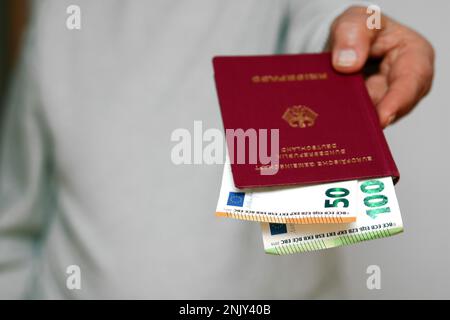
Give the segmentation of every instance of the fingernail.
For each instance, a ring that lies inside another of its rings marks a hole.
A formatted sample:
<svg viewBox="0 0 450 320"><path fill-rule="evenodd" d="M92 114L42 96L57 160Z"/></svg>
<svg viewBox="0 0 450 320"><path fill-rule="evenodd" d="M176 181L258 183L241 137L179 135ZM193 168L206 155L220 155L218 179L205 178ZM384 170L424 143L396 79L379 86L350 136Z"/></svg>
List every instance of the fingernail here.
<svg viewBox="0 0 450 320"><path fill-rule="evenodd" d="M357 55L355 50L351 49L343 49L338 52L337 61L338 66L347 67L353 66L356 63L357 59Z"/></svg>
<svg viewBox="0 0 450 320"><path fill-rule="evenodd" d="M395 115L391 115L388 119L387 124L388 127L395 119Z"/></svg>

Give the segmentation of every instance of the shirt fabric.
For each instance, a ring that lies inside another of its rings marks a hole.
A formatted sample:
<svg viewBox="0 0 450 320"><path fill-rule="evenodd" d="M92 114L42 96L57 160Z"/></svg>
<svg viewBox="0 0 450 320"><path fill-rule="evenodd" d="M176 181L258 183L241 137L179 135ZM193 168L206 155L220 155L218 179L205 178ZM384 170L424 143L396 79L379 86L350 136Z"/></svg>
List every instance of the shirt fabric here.
<svg viewBox="0 0 450 320"><path fill-rule="evenodd" d="M259 224L216 218L214 212L219 191L222 165L174 165L171 160L171 133L178 128L193 130L194 120L202 120L203 129L222 128L214 84L211 58L216 55L245 55L323 51L333 19L349 6L349 2L334 0L287 1L261 0L156 0L149 1L97 0L40 0L34 2L23 51L7 101L0 142L0 298L127 298L236 298L234 299L344 297L338 250L330 250L285 256L271 256L264 253ZM81 8L81 30L70 30L66 27L67 7L74 4ZM78 265L81 271L81 290L69 290L66 285L69 265Z"/></svg>

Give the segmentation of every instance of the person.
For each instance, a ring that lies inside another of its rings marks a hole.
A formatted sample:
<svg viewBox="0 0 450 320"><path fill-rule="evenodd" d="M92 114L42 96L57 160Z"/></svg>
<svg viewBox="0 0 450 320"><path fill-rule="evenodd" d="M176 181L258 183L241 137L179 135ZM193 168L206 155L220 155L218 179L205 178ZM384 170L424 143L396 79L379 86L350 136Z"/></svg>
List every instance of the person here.
<svg viewBox="0 0 450 320"><path fill-rule="evenodd" d="M216 55L244 55L332 51L333 66L340 72L349 73L361 70L370 57L381 59L379 71L367 78L367 87L379 115L381 127L386 127L409 112L430 89L433 75L433 49L426 39L411 29L383 15L381 30L367 28L367 8L348 1L312 0L248 0L230 1L212 0L98 1L76 0L81 12L81 30L66 29L67 8L73 1L40 0L34 2L21 57L8 98L1 134L0 163L0 297L9 299L122 298L235 298L344 298L346 280L340 270L339 249L279 257L264 254L258 224L216 219L213 214L218 194L222 167L218 165L175 166L170 159L170 135L176 128L190 128L195 120L201 120L204 127L222 128L213 81L211 58ZM74 288L70 283L74 270L78 272L79 282Z"/></svg>

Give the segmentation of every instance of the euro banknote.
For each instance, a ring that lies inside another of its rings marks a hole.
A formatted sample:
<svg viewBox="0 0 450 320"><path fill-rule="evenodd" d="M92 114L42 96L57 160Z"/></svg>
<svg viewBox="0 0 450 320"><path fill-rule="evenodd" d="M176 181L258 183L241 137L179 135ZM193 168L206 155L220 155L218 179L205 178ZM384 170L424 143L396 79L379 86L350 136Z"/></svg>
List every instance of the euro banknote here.
<svg viewBox="0 0 450 320"><path fill-rule="evenodd" d="M403 225L401 215L393 183L392 178L387 178L358 181L357 196L357 221L346 224L316 224L310 225L288 224L261 223L264 248L266 253L278 255L290 254L299 252L312 251L342 246L379 238L387 237L403 232Z"/></svg>
<svg viewBox="0 0 450 320"><path fill-rule="evenodd" d="M356 203L356 194L358 186L358 180L294 187L280 187L249 189L242 190L235 187L230 166L227 162L224 167L220 194L216 210L216 216L263 222L306 224L347 223L356 221L357 208Z"/></svg>

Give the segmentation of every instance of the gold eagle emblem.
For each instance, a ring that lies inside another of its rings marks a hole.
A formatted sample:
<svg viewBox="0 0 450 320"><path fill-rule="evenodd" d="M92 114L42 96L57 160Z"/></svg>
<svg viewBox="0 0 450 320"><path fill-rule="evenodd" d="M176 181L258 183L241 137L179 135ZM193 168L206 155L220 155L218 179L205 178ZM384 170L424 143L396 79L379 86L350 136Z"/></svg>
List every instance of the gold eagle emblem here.
<svg viewBox="0 0 450 320"><path fill-rule="evenodd" d="M291 127L297 127L301 128L312 127L315 123L315 121L318 116L318 114L311 109L305 106L301 105L296 105L298 106L293 106L288 108L284 113L282 117Z"/></svg>

